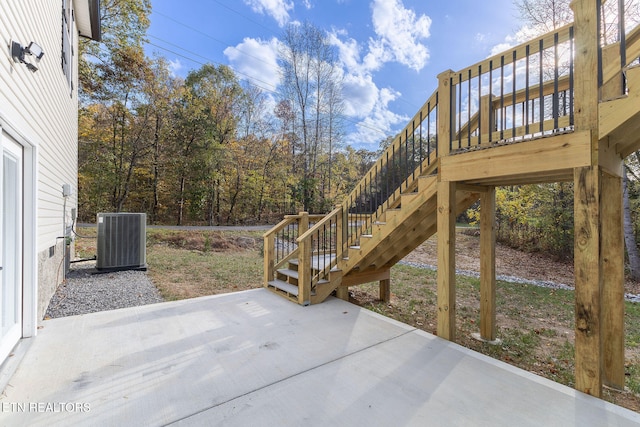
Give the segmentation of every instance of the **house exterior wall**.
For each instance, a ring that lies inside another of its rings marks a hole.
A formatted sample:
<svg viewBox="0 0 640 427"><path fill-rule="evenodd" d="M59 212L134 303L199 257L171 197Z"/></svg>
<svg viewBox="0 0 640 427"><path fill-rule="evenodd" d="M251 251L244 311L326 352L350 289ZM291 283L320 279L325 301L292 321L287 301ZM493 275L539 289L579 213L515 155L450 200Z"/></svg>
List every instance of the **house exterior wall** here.
<svg viewBox="0 0 640 427"><path fill-rule="evenodd" d="M62 263L64 248L63 234L64 230L62 184L70 184L73 193L66 201L66 222L70 222L70 211L77 206L77 89L77 79L73 77L73 88L71 88L62 69L62 0L3 0L0 4L0 39L4 48L0 50L0 126L4 132L24 146L34 164L34 201L27 200L27 204L35 211L35 230L25 230L25 239L32 233L34 241L29 253L25 253L25 257L32 258L37 270L26 272L24 282L25 298L29 296L34 299L36 322L42 319L50 299L57 286L63 279L63 268ZM14 62L10 50L11 41L16 41L25 47L32 41L41 46L44 52L43 58L37 63L34 57L27 56L27 60L39 68L37 72L32 72L23 64ZM76 27L73 23L73 51L77 53L78 40ZM77 61L73 58L73 76L77 76ZM25 269L30 264L25 261Z"/></svg>

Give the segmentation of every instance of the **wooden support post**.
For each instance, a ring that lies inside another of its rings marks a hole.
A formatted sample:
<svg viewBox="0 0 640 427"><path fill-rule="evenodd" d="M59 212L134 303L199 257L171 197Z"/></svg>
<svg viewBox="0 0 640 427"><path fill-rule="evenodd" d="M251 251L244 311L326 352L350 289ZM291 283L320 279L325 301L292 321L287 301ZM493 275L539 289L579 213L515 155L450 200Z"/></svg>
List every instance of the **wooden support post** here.
<svg viewBox="0 0 640 427"><path fill-rule="evenodd" d="M600 184L598 166L577 168L574 173L574 216L575 226L574 249L575 291L575 378L577 390L599 397L602 391L602 349L601 296L602 272L600 266L600 214L599 210Z"/></svg>
<svg viewBox="0 0 640 427"><path fill-rule="evenodd" d="M438 255L437 278L437 301L438 305L437 324L437 336L455 342L456 324L455 295L455 220L456 190L455 183L439 181L437 185L437 249Z"/></svg>
<svg viewBox="0 0 640 427"><path fill-rule="evenodd" d="M603 281L602 288L602 316L604 371L603 383L611 387L623 390L625 378L624 365L625 360L624 355L625 346L624 339L624 255L622 181L621 177L611 175L605 172L601 172L601 191L600 196L601 218L601 264Z"/></svg>
<svg viewBox="0 0 640 427"><path fill-rule="evenodd" d="M311 292L311 270L312 240L308 239L303 242L299 242L298 269L298 303L305 306L310 304ZM301 212L298 228L299 237L309 229L309 216L308 212Z"/></svg>
<svg viewBox="0 0 640 427"><path fill-rule="evenodd" d="M346 235L345 231L348 230L348 226L346 224L346 218L347 216L342 208L342 204L338 204L334 207L340 210L336 219L336 248L335 248L337 259L337 264L339 269L343 263L343 258L345 255L344 251L346 250Z"/></svg>
<svg viewBox="0 0 640 427"><path fill-rule="evenodd" d="M455 127L453 111L453 107L455 104L455 98L452 97L451 82L451 76L455 74L452 70L448 70L438 75L439 82L438 93L438 126L437 130L438 136L438 157L449 155L450 149L452 131Z"/></svg>
<svg viewBox="0 0 640 427"><path fill-rule="evenodd" d="M264 281L263 286L266 287L268 286L268 282L274 279L274 272L275 250L275 234L269 234L264 237Z"/></svg>
<svg viewBox="0 0 640 427"><path fill-rule="evenodd" d="M298 236L300 236L306 232L309 228L309 216L308 212L300 212L299 215L298 232Z"/></svg>
<svg viewBox="0 0 640 427"><path fill-rule="evenodd" d="M575 132L586 131L591 132L591 166L574 169L574 260L575 282L575 386L577 390L601 397L603 382L622 382L620 372L623 367L623 349L619 349L624 340L622 324L623 304L620 300L620 281L624 266L618 249L622 243L621 224L621 209L618 205L621 195L620 183L615 179L603 176L603 170L615 171L622 163L615 153L606 149L606 144L599 140L600 82L600 44L597 0L573 0L570 5L574 13L575 53L574 122ZM605 284L613 288L605 290ZM611 88L603 88L607 93ZM607 206L610 202L615 206ZM605 356L605 352L613 353Z"/></svg>
<svg viewBox="0 0 640 427"><path fill-rule="evenodd" d="M311 292L311 261L312 247L311 240L307 239L306 241L301 242L299 246L298 273L298 303L305 306L310 304Z"/></svg>
<svg viewBox="0 0 640 427"><path fill-rule="evenodd" d="M495 215L496 211L495 196L495 187L489 187L485 192L481 193L480 209L480 320L480 336L482 340L489 341L496 341L496 285L495 262Z"/></svg>
<svg viewBox="0 0 640 427"><path fill-rule="evenodd" d="M391 296L390 289L390 279L384 279L379 281L379 296L380 300L386 303L390 303L390 294Z"/></svg>
<svg viewBox="0 0 640 427"><path fill-rule="evenodd" d="M339 286L336 290L336 294L337 298L341 299L348 302L349 300L349 290L348 286Z"/></svg>
<svg viewBox="0 0 640 427"><path fill-rule="evenodd" d="M618 98L624 95L622 69L612 80L605 82L601 90L601 99L604 101ZM615 63L620 64L620 49L618 44L613 44L602 48L602 60L603 64Z"/></svg>

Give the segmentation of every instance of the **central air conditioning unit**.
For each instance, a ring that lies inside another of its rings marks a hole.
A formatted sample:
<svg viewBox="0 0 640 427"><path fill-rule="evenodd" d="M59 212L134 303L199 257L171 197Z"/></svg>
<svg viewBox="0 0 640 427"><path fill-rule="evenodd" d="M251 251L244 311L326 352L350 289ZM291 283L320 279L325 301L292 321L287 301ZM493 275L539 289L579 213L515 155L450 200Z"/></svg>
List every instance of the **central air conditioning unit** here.
<svg viewBox="0 0 640 427"><path fill-rule="evenodd" d="M97 252L96 269L101 271L134 270L146 270L146 213L97 213Z"/></svg>

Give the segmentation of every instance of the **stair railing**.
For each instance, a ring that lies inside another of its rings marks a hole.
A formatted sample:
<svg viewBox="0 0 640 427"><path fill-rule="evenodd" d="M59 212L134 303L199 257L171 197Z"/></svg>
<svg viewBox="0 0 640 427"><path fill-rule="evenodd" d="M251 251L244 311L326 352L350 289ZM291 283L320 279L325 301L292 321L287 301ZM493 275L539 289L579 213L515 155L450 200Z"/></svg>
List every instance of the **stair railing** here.
<svg viewBox="0 0 640 427"><path fill-rule="evenodd" d="M298 237L297 242L299 249L298 272L299 304L308 305L312 292L316 287L320 280L328 278L331 269L337 266L341 253L342 241L344 237L343 228L343 209L339 204L334 210Z"/></svg>
<svg viewBox="0 0 640 427"><path fill-rule="evenodd" d="M324 215L310 215L306 212L302 212L296 215L286 215L282 221L263 235L264 243L264 275L265 283L274 280L276 271L285 266L287 262L297 257L300 251L297 239L318 221L324 218Z"/></svg>
<svg viewBox="0 0 640 427"><path fill-rule="evenodd" d="M432 95L403 130L395 138L351 192L345 197L342 205L345 236L341 250L345 252L349 246L358 245L360 236L369 232L373 224L378 221L385 211L399 206L401 193L413 191L417 185L417 177L435 172L438 149L437 127L438 123L438 90Z"/></svg>

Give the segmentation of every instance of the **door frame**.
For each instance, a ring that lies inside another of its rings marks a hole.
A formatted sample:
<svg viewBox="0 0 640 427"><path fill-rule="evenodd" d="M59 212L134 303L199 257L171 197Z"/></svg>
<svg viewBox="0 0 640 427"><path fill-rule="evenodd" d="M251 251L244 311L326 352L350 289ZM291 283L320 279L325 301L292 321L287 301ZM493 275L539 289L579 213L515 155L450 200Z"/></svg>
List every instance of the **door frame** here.
<svg viewBox="0 0 640 427"><path fill-rule="evenodd" d="M38 309L38 282L37 239L37 145L32 143L25 135L9 124L0 111L0 145L4 138L8 137L22 147L22 175L23 194L22 223L23 227L22 258L23 267L22 276L22 338L34 337L37 333L38 321L37 317Z"/></svg>
<svg viewBox="0 0 640 427"><path fill-rule="evenodd" d="M23 291L24 287L22 258L24 254L23 247L23 204L22 200L24 191L23 180L23 147L11 138L4 137L0 138L0 149L2 165L0 167L0 197L3 213L1 223L2 230L0 256L2 260L2 281L1 286L4 294L7 289L9 296L5 301L4 295L0 303L3 318L10 314L10 325L7 330L3 330L0 340L0 358L4 359L23 335L22 327L23 323L22 311L24 304ZM8 271L10 280L5 283L3 278ZM11 171L5 170L10 162L14 164ZM8 200L4 190L8 189L9 194L13 200ZM4 248L4 243L9 243L9 248ZM7 313L3 311L12 306ZM8 212L12 212L10 216L6 216ZM9 163L4 162L9 158ZM5 178L10 179L5 182Z"/></svg>

